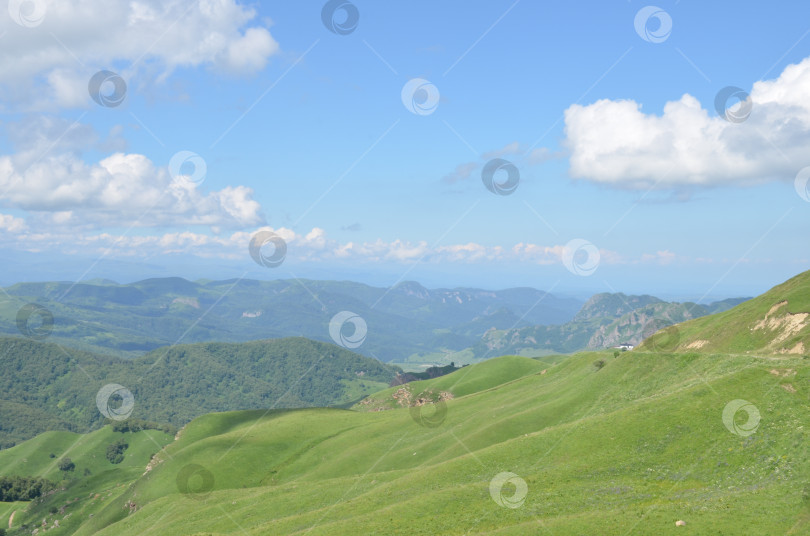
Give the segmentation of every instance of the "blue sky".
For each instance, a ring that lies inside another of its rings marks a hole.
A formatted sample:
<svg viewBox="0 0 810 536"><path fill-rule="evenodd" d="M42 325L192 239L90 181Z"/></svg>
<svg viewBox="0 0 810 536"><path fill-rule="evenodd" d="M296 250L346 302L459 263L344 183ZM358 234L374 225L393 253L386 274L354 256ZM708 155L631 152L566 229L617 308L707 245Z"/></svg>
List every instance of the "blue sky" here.
<svg viewBox="0 0 810 536"><path fill-rule="evenodd" d="M530 1L452 2L352 2L360 17L355 30L334 34L322 23L323 2L107 2L102 10L92 2L12 2L0 16L0 130L0 244L9 262L2 281L106 277L123 282L153 276L353 279L381 285L416 279L427 286L534 287L579 295L613 290L694 299L756 294L808 268L807 226L810 206L795 190L797 174L810 163L810 56L810 7L801 2L740 3L656 2L658 16L672 21L671 32L660 36L656 16L643 25L654 43L637 33L633 20L648 3L628 1L544 3ZM247 251L251 236L262 229L282 237L288 245L285 260L277 269L258 266ZM127 84L121 105L107 108L90 99L87 81L101 69L117 74ZM482 182L483 165L498 157L514 164L521 180L510 195L494 195ZM739 124L725 120L715 110L715 95L729 85L751 94L751 115ZM409 111L400 93L411 79L424 79L435 87L439 102L425 116ZM180 150L196 153L207 168L201 181L189 163L172 176L168 164ZM593 245L575 252L570 244Z"/></svg>

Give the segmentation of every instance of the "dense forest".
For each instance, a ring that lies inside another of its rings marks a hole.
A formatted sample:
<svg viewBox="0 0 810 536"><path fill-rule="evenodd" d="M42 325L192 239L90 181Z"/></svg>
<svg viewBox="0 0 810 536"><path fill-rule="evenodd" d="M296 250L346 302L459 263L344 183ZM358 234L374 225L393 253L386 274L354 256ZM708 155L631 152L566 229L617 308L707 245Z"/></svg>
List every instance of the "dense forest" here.
<svg viewBox="0 0 810 536"><path fill-rule="evenodd" d="M0 476L0 502L30 501L39 497L51 490L56 488L57 484L44 479L16 476Z"/></svg>
<svg viewBox="0 0 810 536"><path fill-rule="evenodd" d="M279 339L244 343L203 343L162 348L134 360L102 356L17 337L0 339L0 447L6 448L46 430L91 431L108 421L97 406L97 395L102 386L119 383L131 392L134 402L129 426L143 426L143 419L180 427L195 417L209 412L257 408L295 408L346 403L391 381L401 370L336 346L300 338ZM109 404L121 403L111 396Z"/></svg>

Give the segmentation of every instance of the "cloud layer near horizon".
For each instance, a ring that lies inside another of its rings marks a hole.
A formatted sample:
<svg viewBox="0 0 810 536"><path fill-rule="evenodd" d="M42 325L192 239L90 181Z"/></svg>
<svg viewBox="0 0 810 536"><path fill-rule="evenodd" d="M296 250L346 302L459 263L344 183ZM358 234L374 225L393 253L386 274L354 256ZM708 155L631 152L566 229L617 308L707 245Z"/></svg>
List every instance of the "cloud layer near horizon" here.
<svg viewBox="0 0 810 536"><path fill-rule="evenodd" d="M0 246L12 246L16 249L31 252L52 252L74 253L78 252L110 258L149 258L160 255L189 255L200 258L250 261L249 244L256 231L270 231L281 237L287 245L287 256L290 262L328 262L413 264L418 263L465 263L469 264L514 262L541 265L562 264L567 246L562 244L544 245L520 242L510 247L490 246L473 242L430 246L425 241L413 242L402 240L384 241L380 239L362 242L356 241L343 242L330 238L324 230L317 227L306 233L298 233L288 228L263 227L250 231L237 231L230 234L208 234L186 231L152 234L73 233L55 230L44 232L27 225L25 221L12 215L0 214ZM612 265L633 264L670 264L682 258L669 251L660 251L629 259L614 251L599 249L602 264Z"/></svg>

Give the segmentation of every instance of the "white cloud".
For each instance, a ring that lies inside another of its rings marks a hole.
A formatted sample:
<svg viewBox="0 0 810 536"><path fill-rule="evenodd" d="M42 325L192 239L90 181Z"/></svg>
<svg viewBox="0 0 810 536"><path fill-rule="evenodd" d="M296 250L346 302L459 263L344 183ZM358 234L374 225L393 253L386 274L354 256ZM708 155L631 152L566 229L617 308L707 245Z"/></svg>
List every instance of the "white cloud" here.
<svg viewBox="0 0 810 536"><path fill-rule="evenodd" d="M466 244L446 246L440 247L436 250L438 254L449 261L462 262L475 262L489 260L494 260L498 257L502 256L504 250L500 247L489 248L479 244L470 242Z"/></svg>
<svg viewBox="0 0 810 536"><path fill-rule="evenodd" d="M9 140L15 147L14 164L21 167L28 167L43 156L57 154L65 152L76 152L93 148L100 138L92 126L47 115L28 116L21 121L5 123L4 126ZM110 136L120 136L120 132L112 128Z"/></svg>
<svg viewBox="0 0 810 536"><path fill-rule="evenodd" d="M652 263L664 265L668 265L671 264L677 260L678 256L674 253L668 250L661 250L663 251L658 251L654 254L643 254L641 258L641 262L646 263Z"/></svg>
<svg viewBox="0 0 810 536"><path fill-rule="evenodd" d="M224 70L237 74L254 72L262 70L265 66L269 57L278 51L278 44L273 39L269 32L263 28L249 28L242 37L230 43L220 63Z"/></svg>
<svg viewBox="0 0 810 536"><path fill-rule="evenodd" d="M27 168L16 167L11 156L0 156L0 190L5 204L30 212L42 222L62 225L95 227L100 226L128 227L132 225L146 227L161 225L174 226L202 225L244 228L262 223L261 207L252 198L253 190L244 186L227 187L219 191L204 194L191 183L173 181L166 168L157 166L144 155L116 153L96 163L88 164L71 153L41 159Z"/></svg>
<svg viewBox="0 0 810 536"><path fill-rule="evenodd" d="M156 63L165 75L179 67L207 66L215 70L239 75L254 73L264 68L268 59L279 51L279 46L267 29L254 23L256 11L233 0L107 0L101 5L95 0L36 0L46 5L46 15L41 25L31 28L19 26L8 16L0 16L0 34L5 33L0 50L0 99L18 106L23 102L35 109L54 103L64 107L90 106L87 83L96 71L125 63L131 64L120 74L126 79L136 78L139 73L146 72L145 63Z"/></svg>
<svg viewBox="0 0 810 536"><path fill-rule="evenodd" d="M637 102L630 100L601 100L588 106L573 105L565 111L566 145L570 151L570 173L572 177L624 188L669 188L683 186L741 185L773 180L790 180L808 162L807 149L810 143L810 57L795 65L788 66L776 80L755 83L751 92L753 107L750 117L742 123L731 123L718 116L716 112L704 109L695 98L687 94L676 101L666 103L662 116L644 113Z"/></svg>
<svg viewBox="0 0 810 536"><path fill-rule="evenodd" d="M512 252L516 257L521 258L541 264L552 264L561 261L565 246L561 245L551 246L542 246L534 244L520 242L512 248Z"/></svg>
<svg viewBox="0 0 810 536"><path fill-rule="evenodd" d="M16 217L12 215L0 214L0 231L1 231L13 234L17 234L28 229L24 219Z"/></svg>
<svg viewBox="0 0 810 536"><path fill-rule="evenodd" d="M248 246L254 233L260 230L271 231L283 238L287 244L287 259L293 262L333 262L413 264L418 262L468 264L499 262L513 262L540 265L562 265L563 245L546 246L522 242L512 247L488 246L474 242L432 247L423 241L415 242L399 239L390 241L352 242L342 243L328 237L324 230L316 227L306 233L298 233L291 229L264 227L247 231L237 231L228 235L200 233L188 230L152 235L120 235L111 233L71 232L63 226L55 226L46 232L38 228L35 233L21 219L0 215L0 229L13 226L14 232L0 233L3 243L16 242L16 248L31 251L46 251L72 254L103 255L109 258L136 256L147 257L171 254L182 254L205 258L249 260ZM603 264L628 264L620 254L608 250L600 250Z"/></svg>
<svg viewBox="0 0 810 536"><path fill-rule="evenodd" d="M244 228L264 224L261 206L253 198L253 189L241 185L229 186L217 191L205 192L205 182L198 186L190 181L174 180L168 169L168 162L157 164L144 155L119 150L97 162L87 162L82 154L89 149L123 149L126 144L121 137L121 127L113 127L102 141L91 126L43 115L5 125L16 151L9 155L0 155L0 200L4 205L29 212L33 223L46 226L54 225L91 228L106 226L122 227L187 226L200 225L215 228Z"/></svg>

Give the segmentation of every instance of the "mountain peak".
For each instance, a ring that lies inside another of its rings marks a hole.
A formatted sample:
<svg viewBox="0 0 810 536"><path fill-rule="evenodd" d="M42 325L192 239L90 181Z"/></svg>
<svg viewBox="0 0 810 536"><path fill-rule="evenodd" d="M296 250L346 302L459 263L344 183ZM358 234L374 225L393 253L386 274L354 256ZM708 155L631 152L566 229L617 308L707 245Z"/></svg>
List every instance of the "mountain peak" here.
<svg viewBox="0 0 810 536"><path fill-rule="evenodd" d="M415 281L404 281L395 285L392 290L408 295L410 295L425 299L430 298L430 291L419 283Z"/></svg>
<svg viewBox="0 0 810 536"><path fill-rule="evenodd" d="M601 293L593 296L588 300L576 316L574 321L583 321L599 317L619 317L635 310L649 305L664 302L660 299L649 295L626 295L622 293Z"/></svg>

